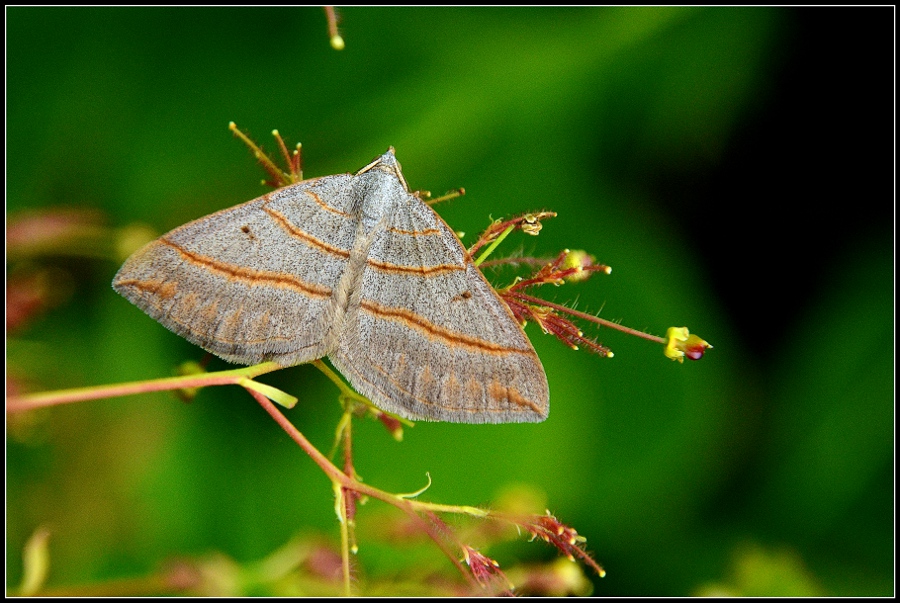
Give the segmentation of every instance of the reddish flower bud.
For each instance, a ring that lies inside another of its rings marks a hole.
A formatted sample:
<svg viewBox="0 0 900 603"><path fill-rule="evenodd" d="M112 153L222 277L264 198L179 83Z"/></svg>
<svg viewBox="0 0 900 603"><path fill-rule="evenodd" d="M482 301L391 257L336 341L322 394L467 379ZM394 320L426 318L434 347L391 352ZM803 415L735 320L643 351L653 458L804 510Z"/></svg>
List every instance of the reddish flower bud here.
<svg viewBox="0 0 900 603"><path fill-rule="evenodd" d="M377 416L378 420L382 423L394 439L399 442L403 440L403 424L398 419L383 412L379 412Z"/></svg>
<svg viewBox="0 0 900 603"><path fill-rule="evenodd" d="M545 541L553 545L572 562L577 557L595 570L600 577L605 577L605 570L582 548L587 539L577 534L576 530L562 523L548 511L545 515L534 517L522 526L531 533L533 538L539 537Z"/></svg>
<svg viewBox="0 0 900 603"><path fill-rule="evenodd" d="M499 563L492 559L482 554L468 545L463 545L463 551L464 561L467 563L476 581L484 588L500 594L512 595L511 591L513 587L505 575L499 568Z"/></svg>

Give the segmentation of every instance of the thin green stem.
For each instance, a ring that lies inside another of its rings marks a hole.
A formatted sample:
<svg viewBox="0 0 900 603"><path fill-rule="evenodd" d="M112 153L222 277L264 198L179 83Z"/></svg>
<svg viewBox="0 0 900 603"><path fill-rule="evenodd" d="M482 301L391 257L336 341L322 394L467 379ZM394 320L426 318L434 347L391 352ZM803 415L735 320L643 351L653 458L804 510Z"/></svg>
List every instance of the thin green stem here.
<svg viewBox="0 0 900 603"><path fill-rule="evenodd" d="M514 224L507 227L481 254L474 262L474 266L480 266L483 261L489 256L510 233L516 228Z"/></svg>
<svg viewBox="0 0 900 603"><path fill-rule="evenodd" d="M356 392L342 380L339 375L325 364L321 359L313 360L311 364L322 372L339 388L342 398L348 398L370 406L374 405L371 401Z"/></svg>
<svg viewBox="0 0 900 603"><path fill-rule="evenodd" d="M461 505L449 505L425 502L414 500L407 500L414 508L436 512L463 514L481 518L487 517L491 514L487 511L476 507Z"/></svg>
<svg viewBox="0 0 900 603"><path fill-rule="evenodd" d="M347 494L342 486L338 482L333 482L333 486L336 502L336 508L340 525L342 570L343 574L345 596L352 596L351 587L350 558L349 553L349 530L346 499Z"/></svg>
<svg viewBox="0 0 900 603"><path fill-rule="evenodd" d="M314 366L322 372L340 389L342 395L355 394L337 374L337 373L328 367L320 358L312 362L313 367Z"/></svg>
<svg viewBox="0 0 900 603"><path fill-rule="evenodd" d="M338 374L330 368L320 359L312 361L311 364L318 369L330 379L340 390L340 397L342 401L348 399L353 400L369 407L373 408L394 418L406 425L411 427L415 423L407 419L388 413L378 408L372 401L358 393L348 386ZM352 412L352 408L345 408L345 412ZM339 434L341 427L339 424Z"/></svg>

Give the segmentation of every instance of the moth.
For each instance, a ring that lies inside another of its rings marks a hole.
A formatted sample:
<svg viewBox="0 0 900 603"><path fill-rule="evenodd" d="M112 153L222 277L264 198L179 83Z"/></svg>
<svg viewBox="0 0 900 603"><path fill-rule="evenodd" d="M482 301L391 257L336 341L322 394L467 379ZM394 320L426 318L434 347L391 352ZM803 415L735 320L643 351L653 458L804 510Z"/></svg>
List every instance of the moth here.
<svg viewBox="0 0 900 603"><path fill-rule="evenodd" d="M518 321L472 261L458 237L430 207L410 191L392 148L355 173L320 177L291 184L243 204L203 217L173 230L134 253L115 275L112 288L167 328L228 362L250 365L272 360L285 368L327 356L353 387L382 409L408 419L476 423L539 422L549 413L549 386L541 362Z"/></svg>

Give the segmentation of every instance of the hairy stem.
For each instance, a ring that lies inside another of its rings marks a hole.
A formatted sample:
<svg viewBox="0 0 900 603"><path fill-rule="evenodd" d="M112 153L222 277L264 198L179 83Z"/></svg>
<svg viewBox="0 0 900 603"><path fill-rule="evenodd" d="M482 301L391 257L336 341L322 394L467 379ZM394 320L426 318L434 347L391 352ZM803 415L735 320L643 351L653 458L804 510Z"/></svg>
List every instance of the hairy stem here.
<svg viewBox="0 0 900 603"><path fill-rule="evenodd" d="M575 310L568 307L515 291L511 291L505 294L512 296L525 302L546 307L581 318L599 325L613 329L651 341L663 344L667 344L667 339L646 333L593 315Z"/></svg>

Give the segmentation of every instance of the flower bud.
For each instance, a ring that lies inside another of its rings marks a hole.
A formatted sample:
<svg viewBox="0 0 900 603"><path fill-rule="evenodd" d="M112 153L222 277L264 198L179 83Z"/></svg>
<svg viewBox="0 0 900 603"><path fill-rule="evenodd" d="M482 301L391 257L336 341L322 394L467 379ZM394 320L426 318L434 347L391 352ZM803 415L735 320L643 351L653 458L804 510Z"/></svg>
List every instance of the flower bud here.
<svg viewBox="0 0 900 603"><path fill-rule="evenodd" d="M702 358L707 348L712 348L712 345L695 335L691 335L687 327L670 327L667 332L667 343L664 352L667 357L678 362L683 362L684 357L693 360L698 360Z"/></svg>

